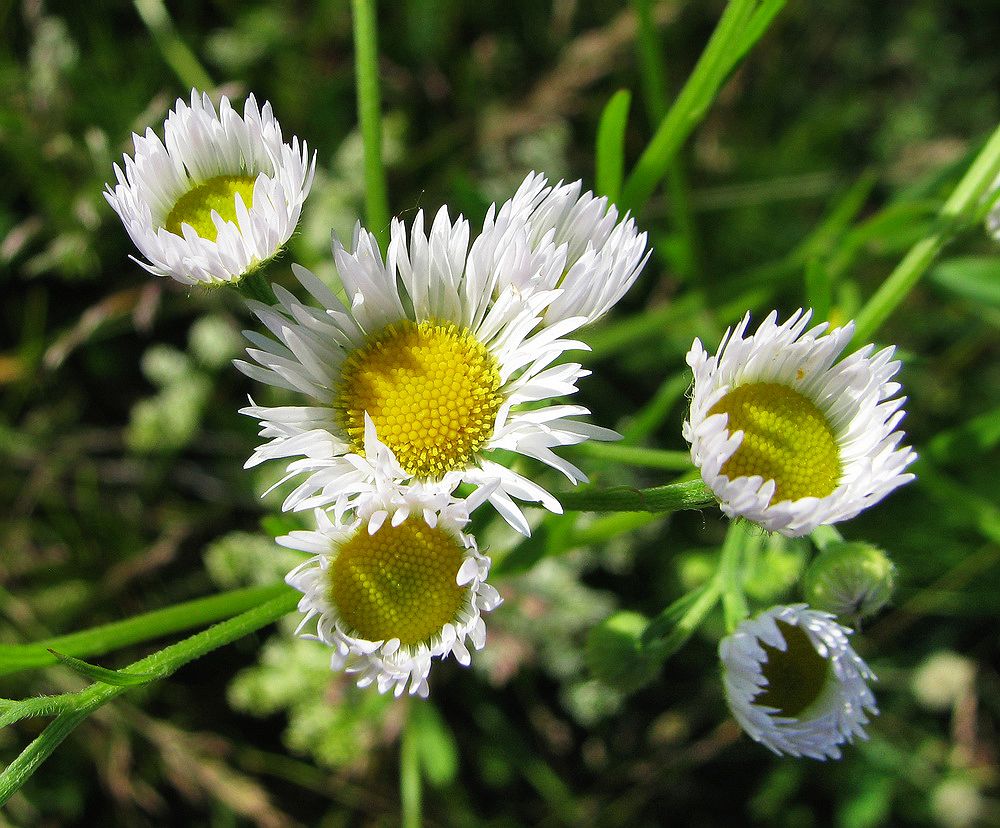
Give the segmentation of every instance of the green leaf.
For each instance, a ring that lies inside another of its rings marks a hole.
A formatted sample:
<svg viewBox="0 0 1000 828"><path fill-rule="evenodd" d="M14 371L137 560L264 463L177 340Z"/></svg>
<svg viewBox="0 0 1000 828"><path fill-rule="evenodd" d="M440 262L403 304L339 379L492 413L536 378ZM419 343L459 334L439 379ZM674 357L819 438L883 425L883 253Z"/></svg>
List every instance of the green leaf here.
<svg viewBox="0 0 1000 828"><path fill-rule="evenodd" d="M825 320L829 317L832 295L832 283L831 274L820 259L812 258L807 265L805 273L806 300L808 305L813 311L813 319L817 322Z"/></svg>
<svg viewBox="0 0 1000 828"><path fill-rule="evenodd" d="M598 127L596 140L595 179L598 193L607 196L613 203L619 199L624 173L624 149L625 134L631 101L631 92L623 89L616 92L607 103L602 113Z"/></svg>
<svg viewBox="0 0 1000 828"><path fill-rule="evenodd" d="M640 613L629 611L620 611L608 617L589 632L585 649L586 662L592 674L606 684L624 692L632 692L651 682L659 671L661 662L648 652L643 642L643 634L649 623L648 619Z"/></svg>
<svg viewBox="0 0 1000 828"><path fill-rule="evenodd" d="M161 676L155 673L129 673L100 667L74 657L62 654L49 648L48 652L52 654L58 661L81 675L94 681L115 686L134 686L151 682Z"/></svg>
<svg viewBox="0 0 1000 828"><path fill-rule="evenodd" d="M973 303L1000 308L1000 256L967 256L943 261L932 270L929 276L932 283L948 292Z"/></svg>
<svg viewBox="0 0 1000 828"><path fill-rule="evenodd" d="M410 712L412 719L413 733L423 772L429 783L438 788L445 787L455 780L458 769L458 750L453 734L432 703L413 700Z"/></svg>

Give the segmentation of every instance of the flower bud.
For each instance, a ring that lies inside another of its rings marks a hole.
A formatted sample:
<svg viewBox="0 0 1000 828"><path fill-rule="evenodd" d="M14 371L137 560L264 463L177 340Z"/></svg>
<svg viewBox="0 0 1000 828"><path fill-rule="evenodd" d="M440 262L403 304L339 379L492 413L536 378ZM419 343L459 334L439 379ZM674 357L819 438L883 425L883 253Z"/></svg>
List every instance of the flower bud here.
<svg viewBox="0 0 1000 828"><path fill-rule="evenodd" d="M895 583L895 567L884 551L870 544L859 542L832 542L810 565L803 578L803 591L805 598L812 607L834 613L836 616L861 618L873 615L890 601Z"/></svg>

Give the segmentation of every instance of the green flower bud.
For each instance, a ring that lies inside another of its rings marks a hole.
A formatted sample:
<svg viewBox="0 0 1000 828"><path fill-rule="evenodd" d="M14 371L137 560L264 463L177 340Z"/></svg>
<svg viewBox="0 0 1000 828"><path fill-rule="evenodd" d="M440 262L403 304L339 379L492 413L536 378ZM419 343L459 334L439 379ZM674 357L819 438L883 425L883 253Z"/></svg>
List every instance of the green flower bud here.
<svg viewBox="0 0 1000 828"><path fill-rule="evenodd" d="M631 692L651 682L659 670L659 661L651 656L643 644L642 635L649 622L641 613L623 611L611 615L591 630L586 643L585 656L587 664L592 673L605 684L625 692Z"/></svg>
<svg viewBox="0 0 1000 828"><path fill-rule="evenodd" d="M872 545L861 542L831 542L807 569L803 579L803 591L805 599L811 607L830 612L842 617L862 618L873 615L890 600L895 585L895 567L884 551Z"/></svg>

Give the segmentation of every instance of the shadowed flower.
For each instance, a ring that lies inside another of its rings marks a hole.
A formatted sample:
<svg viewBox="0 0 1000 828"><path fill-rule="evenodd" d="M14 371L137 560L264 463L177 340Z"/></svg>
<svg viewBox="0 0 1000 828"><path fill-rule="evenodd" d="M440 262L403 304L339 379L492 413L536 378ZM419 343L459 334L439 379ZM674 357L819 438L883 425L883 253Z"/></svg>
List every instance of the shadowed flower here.
<svg viewBox="0 0 1000 828"><path fill-rule="evenodd" d="M332 646L331 667L358 674L358 686L376 685L379 692L409 693L426 697L432 659L454 655L461 664L469 665L471 657L468 643L480 650L485 644L485 623L481 615L502 603L498 592L486 582L491 560L478 552L473 537L461 533L468 520L468 503L457 501L444 506L424 500L417 490L409 490L391 503L381 503L378 498L366 499L350 526L338 526L324 510L316 510L316 531L294 531L277 542L315 555L287 575L286 582L304 594L297 608L304 613L299 632L315 620L315 632L306 635Z"/></svg>
<svg viewBox="0 0 1000 828"><path fill-rule="evenodd" d="M723 667L726 699L735 719L750 737L777 753L821 759L841 757L840 745L866 736L863 726L869 722L866 713L879 713L867 682L875 678L848 642L849 629L838 624L829 613L814 611L801 604L773 608L741 625L718 645Z"/></svg>
<svg viewBox="0 0 1000 828"><path fill-rule="evenodd" d="M753 334L744 336L750 320L749 313L734 330L725 333L717 355L710 357L697 338L686 358L695 375L690 412L682 431L691 446L691 457L727 515L743 517L787 536L802 536L820 525L849 519L915 477L904 470L917 458L912 449L898 446L904 435L896 428L905 414L901 409L906 397L893 398L901 386L891 380L899 368L890 347L873 354L871 344L834 364L853 335L853 323L826 332L826 322L805 331L812 312L798 311L780 327L773 311Z"/></svg>
<svg viewBox="0 0 1000 828"><path fill-rule="evenodd" d="M172 278L186 285L211 285L236 282L259 264L273 257L293 233L313 178L316 156L310 161L306 144L293 137L291 144L285 144L268 102L260 110L252 94L246 101L242 118L223 96L217 113L208 96L192 89L190 106L179 99L165 121L163 141L149 128L144 137L133 135L135 157L124 156L124 170L115 164L117 186L106 188L105 197L120 217L134 244L148 261L131 258L152 274Z"/></svg>

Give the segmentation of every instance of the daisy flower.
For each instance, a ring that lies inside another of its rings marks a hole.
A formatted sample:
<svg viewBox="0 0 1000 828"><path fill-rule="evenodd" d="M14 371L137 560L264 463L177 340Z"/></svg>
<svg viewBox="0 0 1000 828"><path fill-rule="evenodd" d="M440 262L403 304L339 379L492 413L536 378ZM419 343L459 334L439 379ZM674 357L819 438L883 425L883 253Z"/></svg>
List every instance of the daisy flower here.
<svg viewBox="0 0 1000 828"><path fill-rule="evenodd" d="M735 632L721 641L718 652L724 668L725 695L732 714L750 737L777 753L819 759L840 758L840 745L866 736L863 726L868 723L866 712L877 716L878 710L867 682L876 678L847 642L852 631L838 624L830 614L809 609L805 604L773 607L752 620L744 621Z"/></svg>
<svg viewBox="0 0 1000 828"><path fill-rule="evenodd" d="M646 233L639 233L634 220L626 215L620 222L618 209L604 197L597 198L590 190L582 194L582 181L550 186L542 174L530 173L513 196L497 210L491 206L484 225L484 236L494 232L495 227L505 228L509 222L524 224L529 230L529 243L533 249L547 250L554 260L551 266L534 272L510 271L501 274L499 285L511 284L521 289L550 290L558 287L563 291L544 312L544 324L553 324L570 317L583 316L589 324L607 313L622 297L635 281L649 257Z"/></svg>
<svg viewBox="0 0 1000 828"><path fill-rule="evenodd" d="M835 363L853 335L853 323L828 331L826 322L805 331L812 311L798 311L780 326L773 311L753 334L746 335L749 313L733 331L727 330L716 356L709 356L697 338L686 358L695 375L689 416L683 426L683 435L690 444L693 462L729 517L740 516L788 536L801 536L821 525L849 519L915 477L903 471L917 458L913 450L898 446L904 434L896 429L902 418L905 397L894 398L901 386L891 380L900 367L890 347L873 354L872 344Z"/></svg>
<svg viewBox="0 0 1000 828"><path fill-rule="evenodd" d="M172 278L186 285L213 285L239 281L250 269L274 256L293 233L314 175L315 154L310 162L306 144L293 137L291 144L282 142L281 130L267 102L260 110L252 94L246 101L242 118L224 96L217 112L208 96L192 89L190 106L179 99L165 121L163 141L149 128L144 137L133 134L135 158L124 156L124 170L115 164L117 186L107 188L104 196L120 217L134 244L148 261L131 258L152 274Z"/></svg>
<svg viewBox="0 0 1000 828"><path fill-rule="evenodd" d="M287 575L286 582L303 594L297 609L305 614L296 632L321 641L332 648L331 668L357 674L361 688L374 684L380 692L426 696L432 660L452 655L466 667L471 661L469 645L478 650L484 646L486 630L482 614L502 603L498 592L486 582L491 560L478 552L474 539L462 532L469 519L469 504L458 500L444 504L423 498L420 488L397 492L391 503L366 497L350 525L337 524L324 509L315 510L316 531L295 531L277 540L279 544L314 555Z"/></svg>
<svg viewBox="0 0 1000 828"><path fill-rule="evenodd" d="M498 462L499 450L534 458L564 473L573 483L586 480L584 473L551 450L590 439L617 440L618 434L576 419L590 412L583 406L545 403L551 398L575 393L577 380L588 374L578 363L553 364L566 350L587 346L563 338L586 320L576 316L539 328L543 313L560 296L559 290L522 292L512 285L498 286L501 273L533 273L552 262L551 249L530 249L525 226L514 221L469 245L469 223L461 218L452 223L443 207L425 235L422 212L417 215L408 240L402 221L393 220L387 258L383 261L374 237L357 227L350 251L335 240L334 257L349 302L347 307L310 272L293 264L294 274L321 307L305 304L277 286L278 305L249 304L276 339L247 332L256 366L239 360L236 365L253 379L308 395L315 401L312 406L266 407L253 404L241 411L260 420L265 441L246 462L249 467L269 459L293 459L287 477L306 477L284 502L285 510L329 506L343 509L360 464L373 462L364 444L367 420L399 471L397 479L455 488L461 483L487 487L491 504L518 530L528 535L528 524L513 498L535 502L561 513L559 502L536 483Z"/></svg>

